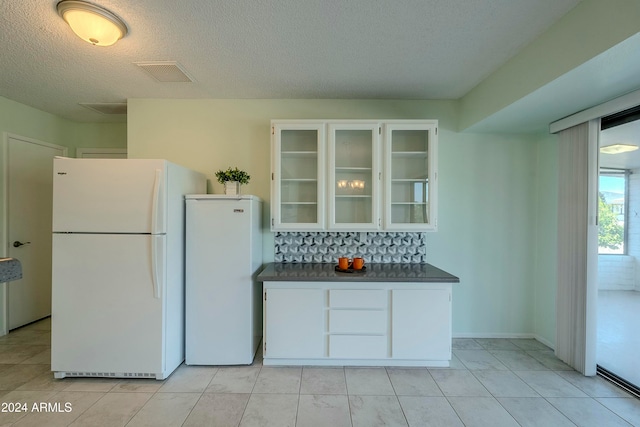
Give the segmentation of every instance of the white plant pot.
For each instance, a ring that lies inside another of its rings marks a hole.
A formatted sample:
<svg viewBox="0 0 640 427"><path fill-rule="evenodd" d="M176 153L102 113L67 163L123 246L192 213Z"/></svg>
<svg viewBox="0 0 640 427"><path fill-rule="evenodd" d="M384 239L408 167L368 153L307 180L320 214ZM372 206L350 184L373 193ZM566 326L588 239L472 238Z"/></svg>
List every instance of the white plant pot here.
<svg viewBox="0 0 640 427"><path fill-rule="evenodd" d="M224 184L225 195L239 195L240 193L240 183L236 181L226 181Z"/></svg>

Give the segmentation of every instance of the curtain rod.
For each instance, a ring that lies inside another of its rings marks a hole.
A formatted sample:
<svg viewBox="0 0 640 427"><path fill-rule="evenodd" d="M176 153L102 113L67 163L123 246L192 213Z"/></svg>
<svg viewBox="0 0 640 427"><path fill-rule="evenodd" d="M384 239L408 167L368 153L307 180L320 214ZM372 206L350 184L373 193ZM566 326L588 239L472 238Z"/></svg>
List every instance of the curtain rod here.
<svg viewBox="0 0 640 427"><path fill-rule="evenodd" d="M626 110L640 105L640 90L637 90L590 108L581 111L574 114L553 122L549 126L549 131L553 134L585 122L598 118L606 116Z"/></svg>

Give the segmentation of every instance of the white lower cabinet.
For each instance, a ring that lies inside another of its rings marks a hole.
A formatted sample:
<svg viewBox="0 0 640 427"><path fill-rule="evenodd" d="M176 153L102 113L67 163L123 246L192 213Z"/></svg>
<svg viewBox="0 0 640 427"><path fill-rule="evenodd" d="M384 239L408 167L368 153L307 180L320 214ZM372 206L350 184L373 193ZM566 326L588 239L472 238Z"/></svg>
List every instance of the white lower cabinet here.
<svg viewBox="0 0 640 427"><path fill-rule="evenodd" d="M324 329L324 298L322 289L283 289L270 289L265 291L264 312L264 334L268 335L268 340L263 338L263 353L271 358L317 358L325 356Z"/></svg>
<svg viewBox="0 0 640 427"><path fill-rule="evenodd" d="M330 335L329 341L330 355L331 358L362 359L383 359L388 357L387 352L387 336L363 335Z"/></svg>
<svg viewBox="0 0 640 427"><path fill-rule="evenodd" d="M448 366L451 358L451 283L423 283L369 282L363 283L337 282L264 282L264 365L429 366Z"/></svg>
<svg viewBox="0 0 640 427"><path fill-rule="evenodd" d="M446 289L392 290L392 357L404 359L439 360L451 360L451 322L446 320L451 318L451 291Z"/></svg>
<svg viewBox="0 0 640 427"><path fill-rule="evenodd" d="M329 334L363 334L386 335L388 327L388 315L387 311L375 310L355 310L331 309L329 315Z"/></svg>

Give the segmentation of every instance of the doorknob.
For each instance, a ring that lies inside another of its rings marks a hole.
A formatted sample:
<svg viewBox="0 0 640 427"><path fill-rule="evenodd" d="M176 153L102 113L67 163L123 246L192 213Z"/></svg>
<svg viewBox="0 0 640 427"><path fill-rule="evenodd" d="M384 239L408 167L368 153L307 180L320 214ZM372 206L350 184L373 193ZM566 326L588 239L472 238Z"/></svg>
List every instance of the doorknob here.
<svg viewBox="0 0 640 427"><path fill-rule="evenodd" d="M31 242L26 242L14 241L13 243L13 247L17 247L16 248L21 246L31 244Z"/></svg>

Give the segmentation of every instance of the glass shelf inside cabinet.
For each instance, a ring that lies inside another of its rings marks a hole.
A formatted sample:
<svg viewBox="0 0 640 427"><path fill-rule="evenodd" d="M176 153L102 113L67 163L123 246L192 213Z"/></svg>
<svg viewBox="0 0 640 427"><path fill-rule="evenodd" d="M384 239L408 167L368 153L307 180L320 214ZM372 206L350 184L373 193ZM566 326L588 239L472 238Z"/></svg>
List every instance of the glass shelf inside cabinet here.
<svg viewBox="0 0 640 427"><path fill-rule="evenodd" d="M425 179L401 179L399 180L392 180L392 186L391 219L393 223L400 224L423 223L428 223L429 219L428 214L428 208L429 204L428 197L428 181Z"/></svg>
<svg viewBox="0 0 640 427"><path fill-rule="evenodd" d="M392 131L391 160L391 222L397 224L411 224L428 223L429 201L429 131L424 129L398 129Z"/></svg>
<svg viewBox="0 0 640 427"><path fill-rule="evenodd" d="M427 158L429 152L425 151L395 151L391 154L395 157L414 157Z"/></svg>
<svg viewBox="0 0 640 427"><path fill-rule="evenodd" d="M299 152L304 153L317 152L318 146L318 131L314 129L283 129L280 134L281 138L281 144L280 151L283 153L292 153Z"/></svg>
<svg viewBox="0 0 640 427"><path fill-rule="evenodd" d="M281 180L281 204L282 217L281 219L282 223L315 223L317 220L317 179L309 179L285 179Z"/></svg>
<svg viewBox="0 0 640 427"><path fill-rule="evenodd" d="M318 219L318 131L314 129L283 129L281 133L280 160L280 200L281 220L282 224L311 223L316 223Z"/></svg>
<svg viewBox="0 0 640 427"><path fill-rule="evenodd" d="M372 194L373 154L372 131L368 129L341 129L336 131L335 152L335 223L370 223L372 219Z"/></svg>
<svg viewBox="0 0 640 427"><path fill-rule="evenodd" d="M307 223L313 223L317 222L317 203L311 203L303 204L297 203L281 203L281 222L284 224L294 224L298 223L302 224Z"/></svg>
<svg viewBox="0 0 640 427"><path fill-rule="evenodd" d="M335 194L336 198L345 197L357 198L360 197L372 197L371 169L366 173L344 173L344 171L336 171Z"/></svg>
<svg viewBox="0 0 640 427"><path fill-rule="evenodd" d="M317 152L313 151L285 151L281 152L282 157L317 157Z"/></svg>
<svg viewBox="0 0 640 427"><path fill-rule="evenodd" d="M372 214L372 200L371 196L366 197L364 196L347 196L345 197L336 197L335 208L335 221L339 224L349 224L370 223L373 221Z"/></svg>

